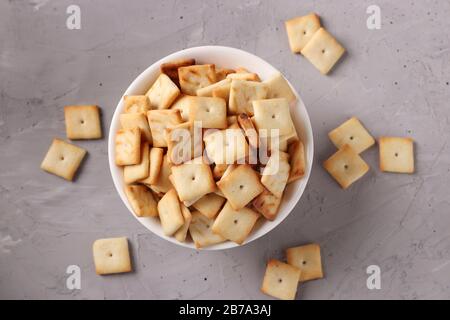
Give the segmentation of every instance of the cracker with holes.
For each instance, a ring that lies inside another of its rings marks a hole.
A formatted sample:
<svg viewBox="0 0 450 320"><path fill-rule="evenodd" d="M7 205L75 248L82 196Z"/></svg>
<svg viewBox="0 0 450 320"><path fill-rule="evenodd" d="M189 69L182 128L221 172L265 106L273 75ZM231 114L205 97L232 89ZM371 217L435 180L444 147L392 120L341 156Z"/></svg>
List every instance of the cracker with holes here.
<svg viewBox="0 0 450 320"><path fill-rule="evenodd" d="M265 218L272 221L276 218L281 201L281 198L277 197L270 192L265 188L264 191L253 200L252 204L255 210L262 214Z"/></svg>
<svg viewBox="0 0 450 320"><path fill-rule="evenodd" d="M78 106L64 106L64 112L67 138L72 140L91 139L99 139L102 137L102 133L100 119L100 113L99 108L95 105L82 105Z"/></svg>
<svg viewBox="0 0 450 320"><path fill-rule="evenodd" d="M323 28L320 28L312 37L310 40L301 51L302 55L306 58L323 74L327 74L333 67L342 56L345 52L345 50L339 42L329 33Z"/></svg>
<svg viewBox="0 0 450 320"><path fill-rule="evenodd" d="M216 67L216 80L219 81L224 80L228 74L234 73L237 72L233 69L224 68L220 68Z"/></svg>
<svg viewBox="0 0 450 320"><path fill-rule="evenodd" d="M252 101L256 100L265 99L267 95L268 91L267 86L263 83L251 81L241 80L232 80L230 88L229 101L229 109L231 113L235 114L246 113L250 115L254 114L252 103Z"/></svg>
<svg viewBox="0 0 450 320"><path fill-rule="evenodd" d="M197 121L201 123L202 128L214 128L223 129L227 128L227 112L226 103L224 99L212 97L190 97L189 116L189 121L193 122Z"/></svg>
<svg viewBox="0 0 450 320"><path fill-rule="evenodd" d="M346 121L338 127L331 131L330 131L328 135L333 144L339 149L345 144L350 145L356 153L360 153L366 150L375 144L375 140L356 117L353 117Z"/></svg>
<svg viewBox="0 0 450 320"><path fill-rule="evenodd" d="M221 236L217 234L213 233L211 229L214 222L214 220L209 218L197 211L191 212L192 218L189 228L189 232L194 243L196 248L202 248L227 241Z"/></svg>
<svg viewBox="0 0 450 320"><path fill-rule="evenodd" d="M120 121L122 129L132 129L136 127L138 127L141 131L143 140L147 141L151 143L152 141L152 137L150 129L146 115L142 113L125 113L120 115Z"/></svg>
<svg viewBox="0 0 450 320"><path fill-rule="evenodd" d="M351 184L358 180L362 177L369 171L369 167L365 161L348 145L345 145L322 164L326 170L344 189L348 188Z"/></svg>
<svg viewBox="0 0 450 320"><path fill-rule="evenodd" d="M215 132L204 136L205 149L208 157L216 164L232 164L236 162L243 163L248 154L248 145L244 135L240 128L236 129L231 127L227 129L216 131Z"/></svg>
<svg viewBox="0 0 450 320"><path fill-rule="evenodd" d="M180 206L182 214L184 219L184 223L182 227L181 227L175 232L174 237L180 242L185 242L189 228L192 218L192 216L190 210L185 205L181 203Z"/></svg>
<svg viewBox="0 0 450 320"><path fill-rule="evenodd" d="M268 88L267 99L280 98L284 98L290 103L296 100L296 96L292 90L288 82L281 73L277 72L269 78L263 82Z"/></svg>
<svg viewBox="0 0 450 320"><path fill-rule="evenodd" d="M132 270L131 262L127 237L122 237L118 238L98 239L93 243L93 255L96 272L99 275L115 274L120 273L131 272Z"/></svg>
<svg viewBox="0 0 450 320"><path fill-rule="evenodd" d="M184 221L183 214L181 210L180 203L175 189L170 189L161 199L158 203L158 211L163 231L166 236L171 236L184 225Z"/></svg>
<svg viewBox="0 0 450 320"><path fill-rule="evenodd" d="M156 80L146 94L149 99L150 104L153 109L168 109L180 93L180 91L176 84L165 74L160 74Z"/></svg>
<svg viewBox="0 0 450 320"><path fill-rule="evenodd" d="M44 159L41 164L41 169L70 181L72 181L82 161L86 154L86 150L84 149L59 139L54 139Z"/></svg>
<svg viewBox="0 0 450 320"><path fill-rule="evenodd" d="M289 43L291 51L295 53L299 53L306 45L311 39L316 32L321 26L319 17L315 13L311 13L304 16L298 17L285 21L285 25L288 36Z"/></svg>
<svg viewBox="0 0 450 320"><path fill-rule="evenodd" d="M131 184L139 180L145 179L149 174L149 144L144 142L141 146L141 160L139 164L125 166L123 171L124 175L124 180L126 184Z"/></svg>
<svg viewBox="0 0 450 320"><path fill-rule="evenodd" d="M189 58L185 59L180 59L171 61L164 63L160 66L160 71L165 74L175 83L179 83L178 74L178 68L183 67L194 65L195 65L195 59L192 59Z"/></svg>
<svg viewBox="0 0 450 320"><path fill-rule="evenodd" d="M231 83L231 79L224 79L208 86L197 90L197 96L206 97L213 97L213 92L217 90L217 92L228 92L227 97L229 94Z"/></svg>
<svg viewBox="0 0 450 320"><path fill-rule="evenodd" d="M206 64L202 65L197 65L182 67L178 69L179 80L182 92L186 94L192 95L196 95L197 90L208 86L216 82L217 82L216 77L215 66L212 64Z"/></svg>
<svg viewBox="0 0 450 320"><path fill-rule="evenodd" d="M142 185L126 185L124 188L125 193L130 204L136 216L141 217L154 217L158 216L157 203L151 191L146 186Z"/></svg>
<svg viewBox="0 0 450 320"><path fill-rule="evenodd" d="M273 194L277 197L281 198L289 177L290 171L289 159L289 155L284 152L281 151L272 153L263 171L261 179L261 183Z"/></svg>
<svg viewBox="0 0 450 320"><path fill-rule="evenodd" d="M289 133L292 131L293 125L287 100L283 98L278 98L274 99L258 100L253 101L254 116L254 120L258 129L259 130L264 129L268 130L277 129L279 133L278 135L281 136Z"/></svg>
<svg viewBox="0 0 450 320"><path fill-rule="evenodd" d="M169 178L169 177L172 173L172 165L169 160L167 155L164 155L163 158L158 177L157 176L156 182L148 184L147 184L154 192L159 193L165 193L169 191L173 186ZM142 182L145 183L145 180Z"/></svg>
<svg viewBox="0 0 450 320"><path fill-rule="evenodd" d="M125 113L142 113L146 114L151 108L149 100L147 96L145 95L125 95L123 98L124 103L124 107Z"/></svg>
<svg viewBox="0 0 450 320"><path fill-rule="evenodd" d="M256 212L248 208L244 207L238 210L234 210L231 206L229 202L227 202L216 218L212 227L212 231L217 234L240 245L243 243L250 233L254 226L260 215Z"/></svg>
<svg viewBox="0 0 450 320"><path fill-rule="evenodd" d="M192 159L201 156L203 148L202 133L201 127L195 127L193 122L186 122L170 128L166 128L166 138L168 147L167 154L171 163L175 165L179 165Z"/></svg>
<svg viewBox="0 0 450 320"><path fill-rule="evenodd" d="M224 175L216 184L223 193L233 209L238 210L244 207L249 203L264 190L264 188L260 181L258 174L248 165L239 165L228 174Z"/></svg>
<svg viewBox="0 0 450 320"><path fill-rule="evenodd" d="M301 273L299 281L304 282L310 280L318 279L323 278L322 264L321 259L320 246L317 244L307 244L309 245L297 246L299 247L288 248L286 251L287 262L291 265L301 270Z"/></svg>
<svg viewBox="0 0 450 320"><path fill-rule="evenodd" d="M306 165L304 145L301 141L295 141L288 146L289 161L290 169L289 177L287 183L290 183L299 179L303 177L306 171Z"/></svg>
<svg viewBox="0 0 450 320"><path fill-rule="evenodd" d="M178 194L181 201L188 201L205 195L216 190L215 184L210 167L200 158L196 158L191 161L178 166L172 166L172 182Z"/></svg>
<svg viewBox="0 0 450 320"><path fill-rule="evenodd" d="M141 133L140 128L136 127L131 129L122 129L117 132L115 139L115 159L116 165L122 166L125 165L132 165L140 163L141 157L140 151L141 137Z"/></svg>
<svg viewBox="0 0 450 320"><path fill-rule="evenodd" d="M164 150L161 148L150 148L149 153L149 172L148 176L138 182L148 185L154 184L156 183L160 173L162 165L164 153Z"/></svg>
<svg viewBox="0 0 450 320"><path fill-rule="evenodd" d="M385 172L402 173L414 173L415 169L414 160L414 143L411 138L391 137L381 137L379 141L380 170Z"/></svg>
<svg viewBox="0 0 450 320"><path fill-rule="evenodd" d="M295 267L274 259L268 261L261 289L262 292L273 297L284 300L294 300L296 296L298 284L301 274L301 270Z"/></svg>
<svg viewBox="0 0 450 320"><path fill-rule="evenodd" d="M205 195L198 200L194 203L193 202L193 207L201 213L211 219L215 217L222 207L226 199L214 193L210 193L206 195Z"/></svg>
<svg viewBox="0 0 450 320"><path fill-rule="evenodd" d="M167 147L167 143L165 135L165 129L171 127L175 126L183 122L179 110L175 109L169 109L167 110L152 110L148 111L147 116L153 140L153 147Z"/></svg>
<svg viewBox="0 0 450 320"><path fill-rule="evenodd" d="M183 123L184 122L189 120L189 115L190 97L192 96L182 94L175 100L176 101L172 104L171 109L180 111L180 115L182 119Z"/></svg>

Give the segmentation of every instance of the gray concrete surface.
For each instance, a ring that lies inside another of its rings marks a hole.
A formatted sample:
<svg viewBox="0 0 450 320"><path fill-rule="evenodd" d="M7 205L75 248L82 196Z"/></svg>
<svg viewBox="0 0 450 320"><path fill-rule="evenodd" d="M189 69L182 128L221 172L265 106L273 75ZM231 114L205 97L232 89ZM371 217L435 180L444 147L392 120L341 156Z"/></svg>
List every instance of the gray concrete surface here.
<svg viewBox="0 0 450 320"><path fill-rule="evenodd" d="M450 298L450 202L449 189L450 167L450 40L450 3L446 1L236 1L173 1L1 0L0 10L0 298L113 299L196 299L209 298L266 299L259 289L267 258L283 256L284 247L315 241L321 244L326 278L300 285L298 297L302 299L411 299ZM116 193L108 169L106 140L78 142L90 152L77 180L70 183L41 171L38 167L53 137L65 137L62 107L67 104L95 103L102 107L105 133L120 95L137 74L157 59L179 49L206 44L233 46L258 55L280 69L301 93L312 120L316 149L314 168L307 190L293 213L274 231L250 245L222 252L196 252L170 244L149 233L129 214ZM341 190L319 164L335 151L326 133L351 115L357 115L374 135L410 136L416 140L416 175L383 174L378 170L377 147L362 154L371 167L370 173L347 191ZM322 76L304 58L290 53L283 23L285 19L313 11L321 14L324 25L348 48L348 53L330 76ZM129 237L133 252L135 273L101 278L94 273L90 245L97 238L121 235ZM82 290L67 290L65 268L73 264L80 266ZM368 30L366 9L371 3L381 7L382 26L380 30ZM367 290L366 267L375 264L381 267L381 290ZM66 9L71 3L81 6L81 30L68 30Z"/></svg>

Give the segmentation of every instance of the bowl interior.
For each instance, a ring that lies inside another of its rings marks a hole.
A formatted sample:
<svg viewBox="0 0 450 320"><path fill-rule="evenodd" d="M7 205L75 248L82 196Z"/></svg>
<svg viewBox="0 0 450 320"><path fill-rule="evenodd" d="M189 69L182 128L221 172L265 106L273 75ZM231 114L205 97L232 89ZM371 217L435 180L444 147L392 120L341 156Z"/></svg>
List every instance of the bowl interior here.
<svg viewBox="0 0 450 320"><path fill-rule="evenodd" d="M195 58L198 63L214 63L217 67L232 68L243 67L258 74L262 80L266 79L277 71L273 66L255 55L235 48L216 46L204 46L186 49L172 54L156 62L139 75L128 88L123 95L138 95L145 94L159 74L159 68L162 63L172 60L184 58ZM305 145L306 159L306 172L303 178L287 185L276 219L272 221L260 219L245 242L248 243L264 235L277 226L294 208L303 193L310 175L313 159L313 135L309 117L304 104L294 87L291 86L297 96L296 104L291 106L291 115L299 136ZM119 116L123 111L124 106L122 97L114 112L109 132L108 149L109 164L114 184L122 200L130 212L134 216L148 229L162 238L182 246L195 249L193 242L180 243L175 238L164 235L158 218L140 218L135 216L123 190L124 183L122 169L115 165L114 154L115 149L114 140L116 133L120 128L119 121ZM203 250L219 250L239 246L231 241L204 248Z"/></svg>

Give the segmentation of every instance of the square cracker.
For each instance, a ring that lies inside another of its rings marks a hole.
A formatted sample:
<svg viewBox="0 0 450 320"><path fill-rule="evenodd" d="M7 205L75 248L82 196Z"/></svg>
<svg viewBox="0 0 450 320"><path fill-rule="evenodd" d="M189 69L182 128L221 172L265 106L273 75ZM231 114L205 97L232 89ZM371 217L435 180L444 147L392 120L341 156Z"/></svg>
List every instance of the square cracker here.
<svg viewBox="0 0 450 320"><path fill-rule="evenodd" d="M184 223L183 226L178 229L174 235L175 238L180 242L185 242L187 234L192 218L191 212L190 211L184 204L180 203L180 206L182 214L184 219Z"/></svg>
<svg viewBox="0 0 450 320"><path fill-rule="evenodd" d="M210 193L202 197L193 204L193 207L201 213L211 219L215 217L222 207L222 206L226 200L226 199L214 193Z"/></svg>
<svg viewBox="0 0 450 320"><path fill-rule="evenodd" d="M149 174L149 144L144 142L141 146L141 160L139 164L133 165L124 166L123 174L124 176L124 180L126 184L131 184L139 180L145 179Z"/></svg>
<svg viewBox="0 0 450 320"><path fill-rule="evenodd" d="M123 273L132 271L130 255L129 252L128 241L126 237L121 237L119 238L99 239L94 242L93 247L93 255L96 273L100 275Z"/></svg>
<svg viewBox="0 0 450 320"><path fill-rule="evenodd" d="M68 143L62 140L58 139L54 139L44 159L41 164L41 169L70 181L72 181L74 176L80 165L86 153L86 150L74 145Z"/></svg>
<svg viewBox="0 0 450 320"><path fill-rule="evenodd" d="M365 161L348 145L344 145L344 146L322 164L324 167L333 178L340 184L342 188L346 189L353 183L359 179L367 173L369 169L369 167Z"/></svg>
<svg viewBox="0 0 450 320"><path fill-rule="evenodd" d="M99 139L102 137L102 133L100 119L100 112L98 106L94 105L82 105L78 106L65 106L64 109L65 121L67 138L74 140L81 139Z"/></svg>
<svg viewBox="0 0 450 320"><path fill-rule="evenodd" d="M380 170L385 172L404 173L414 173L415 169L414 160L414 143L411 138L391 137L381 137L379 140L380 168Z"/></svg>
<svg viewBox="0 0 450 320"><path fill-rule="evenodd" d="M277 197L281 198L289 177L290 171L289 159L289 155L284 152L281 151L277 152L273 152L270 157L263 171L261 179L261 183L273 194Z"/></svg>
<svg viewBox="0 0 450 320"><path fill-rule="evenodd" d="M227 75L226 78L232 80L242 80L259 82L260 80L259 76L255 73L245 72L235 72L237 73L232 73Z"/></svg>
<svg viewBox="0 0 450 320"><path fill-rule="evenodd" d="M264 129L268 130L275 129L279 129L279 136L281 136L290 133L294 125L293 124L290 113L289 104L285 98L278 98L274 99L259 100L253 101L254 116L254 120L258 129L259 130Z"/></svg>
<svg viewBox="0 0 450 320"><path fill-rule="evenodd" d="M171 236L184 225L184 220L180 205L180 203L175 189L170 189L160 200L158 203L158 211L163 231L166 236Z"/></svg>
<svg viewBox="0 0 450 320"><path fill-rule="evenodd" d="M255 198L252 203L253 207L267 219L272 221L276 218L281 200L282 199L275 196L266 189L262 193Z"/></svg>
<svg viewBox="0 0 450 320"><path fill-rule="evenodd" d="M124 103L124 107L125 113L142 113L146 114L147 111L151 109L150 103L148 97L145 95L126 95L123 97Z"/></svg>
<svg viewBox="0 0 450 320"><path fill-rule="evenodd" d="M160 169L159 175L154 183L147 184L154 192L159 193L165 193L169 191L173 186L169 178L169 177L172 173L172 165L168 159L168 155L164 155ZM145 180L142 182L145 183Z"/></svg>
<svg viewBox="0 0 450 320"><path fill-rule="evenodd" d="M189 227L189 231L192 238L196 247L197 248L201 248L223 242L227 240L221 236L217 234L213 233L211 229L214 222L214 220L208 218L199 212L195 211L191 213L192 217L191 223Z"/></svg>
<svg viewBox="0 0 450 320"><path fill-rule="evenodd" d="M178 74L178 68L188 66L195 65L195 59L191 59L190 58L186 59L180 59L171 61L161 64L160 69L161 73L163 73L167 75L174 83L179 83Z"/></svg>
<svg viewBox="0 0 450 320"><path fill-rule="evenodd" d="M212 97L190 97L189 116L189 121L193 122L196 121L201 122L202 128L214 128L223 129L227 128L227 112L226 103L224 99Z"/></svg>
<svg viewBox="0 0 450 320"><path fill-rule="evenodd" d="M180 93L180 91L176 84L165 74L160 74L156 80L146 94L148 96L151 107L155 109L166 109L170 107Z"/></svg>
<svg viewBox="0 0 450 320"><path fill-rule="evenodd" d="M158 216L157 203L150 189L143 185L126 185L124 188L125 193L132 208L137 217L154 217Z"/></svg>
<svg viewBox="0 0 450 320"><path fill-rule="evenodd" d="M224 79L208 86L197 90L197 96L206 97L213 97L213 92L217 90L221 92L228 92L228 96L229 94L231 83L231 79Z"/></svg>
<svg viewBox="0 0 450 320"><path fill-rule="evenodd" d="M243 163L248 155L248 144L242 131L238 126L238 129L230 128L223 130L216 131L210 134L205 134L203 140L205 144L205 149L208 157L217 164L232 164L236 162Z"/></svg>
<svg viewBox="0 0 450 320"><path fill-rule="evenodd" d="M215 64L206 64L204 65L197 65L182 67L178 69L179 80L182 92L186 94L192 95L196 95L197 90L208 86L216 82Z"/></svg>
<svg viewBox="0 0 450 320"><path fill-rule="evenodd" d="M137 126L140 130L144 139L140 140L145 140L151 143L152 143L152 138L150 129L148 121L146 115L143 113L123 113L125 114L120 114L120 121L122 129L131 129Z"/></svg>
<svg viewBox="0 0 450 320"><path fill-rule="evenodd" d="M202 130L201 126L195 127L193 122L186 122L166 129L166 138L168 147L167 154L171 163L175 165L179 165L192 159L201 156L203 151Z"/></svg>
<svg viewBox="0 0 450 320"><path fill-rule="evenodd" d="M180 115L182 119L184 122L189 120L189 114L190 98L191 96L183 94L180 94L179 96L174 102L171 107L171 109L180 111Z"/></svg>
<svg viewBox="0 0 450 320"><path fill-rule="evenodd" d="M238 244L242 244L248 236L253 228L256 222L260 215L256 212L250 209L245 207L238 210L234 210L231 206L229 202L227 202L216 218L212 227L212 231L217 234L221 235L221 236Z"/></svg>
<svg viewBox="0 0 450 320"><path fill-rule="evenodd" d="M167 143L165 135L165 129L182 123L182 120L179 109L169 109L167 110L152 110L148 111L147 116L149 124L151 131L153 142L153 147L167 147Z"/></svg>
<svg viewBox="0 0 450 320"><path fill-rule="evenodd" d="M254 114L252 103L253 100L265 99L267 95L268 91L267 86L263 83L251 81L241 80L232 80L230 89L229 100L229 107L230 113L237 114L242 113L246 113L250 115Z"/></svg>
<svg viewBox="0 0 450 320"><path fill-rule="evenodd" d="M328 135L333 144L339 149L345 144L350 145L357 154L361 153L375 144L375 140L368 132L361 123L355 116L346 121L338 127L328 133Z"/></svg>
<svg viewBox="0 0 450 320"><path fill-rule="evenodd" d="M268 261L261 289L262 292L273 297L278 298L284 300L294 300L296 296L298 284L301 274L301 270L295 267L274 259Z"/></svg>
<svg viewBox="0 0 450 320"><path fill-rule="evenodd" d="M312 37L306 45L301 51L302 54L323 74L327 74L341 57L344 54L345 50L337 40L323 28L320 28Z"/></svg>
<svg viewBox="0 0 450 320"><path fill-rule="evenodd" d="M220 68L216 67L216 79L217 81L221 81L221 80L225 79L228 74L234 73L237 72L233 69L224 68Z"/></svg>
<svg viewBox="0 0 450 320"><path fill-rule="evenodd" d="M290 183L303 177L306 171L306 165L304 145L299 139L298 141L295 141L288 146L289 161L290 167L290 171L288 181L287 183Z"/></svg>
<svg viewBox="0 0 450 320"><path fill-rule="evenodd" d="M140 163L141 157L140 151L141 137L141 130L137 127L129 129L123 129L119 130L116 134L115 141L115 160L116 164L120 166L125 165L132 165Z"/></svg>
<svg viewBox="0 0 450 320"><path fill-rule="evenodd" d="M298 17L285 21L285 25L288 36L289 44L292 52L299 53L311 39L314 34L320 27L320 19L315 13L311 13L305 16Z"/></svg>
<svg viewBox="0 0 450 320"><path fill-rule="evenodd" d="M321 260L320 247L318 244L310 244L286 249L287 263L301 270L301 273L299 281L302 282L310 280L318 279L323 278L322 264Z"/></svg>
<svg viewBox="0 0 450 320"><path fill-rule="evenodd" d="M157 181L160 173L163 160L164 152L165 151L161 148L150 148L149 153L149 172L148 176L144 179L139 182L148 185L155 184Z"/></svg>
<svg viewBox="0 0 450 320"><path fill-rule="evenodd" d="M290 103L296 100L296 96L293 91L288 82L280 72L277 72L268 79L263 82L268 88L267 99L280 98L284 98Z"/></svg>
<svg viewBox="0 0 450 320"><path fill-rule="evenodd" d="M210 167L200 158L196 158L191 161L178 166L172 166L172 181L181 201L188 201L205 195L216 190L215 184Z"/></svg>
<svg viewBox="0 0 450 320"><path fill-rule="evenodd" d="M233 209L238 210L244 207L258 195L263 192L264 188L260 181L258 174L248 165L239 165L228 174L224 175L217 183L217 185L231 205Z"/></svg>

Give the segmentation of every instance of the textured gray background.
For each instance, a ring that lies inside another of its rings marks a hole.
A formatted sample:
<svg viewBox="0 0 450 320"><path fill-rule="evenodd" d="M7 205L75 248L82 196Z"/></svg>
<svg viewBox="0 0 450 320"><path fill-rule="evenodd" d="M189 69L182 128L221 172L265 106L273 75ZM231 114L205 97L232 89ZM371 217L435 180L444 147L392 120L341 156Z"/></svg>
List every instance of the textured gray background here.
<svg viewBox="0 0 450 320"><path fill-rule="evenodd" d="M265 299L259 290L267 258L282 257L284 247L315 241L321 244L326 277L300 286L298 297L303 299L450 298L450 200L449 193L450 163L450 73L450 3L446 1L254 1L145 1L109 1L1 0L0 8L0 298L114 299L118 298L181 299L210 298ZM40 171L39 165L52 139L65 136L62 107L67 104L93 103L102 106L105 134L117 102L129 83L144 69L158 59L179 49L206 44L226 45L244 49L265 59L283 72L301 93L312 120L316 149L314 168L306 192L294 211L283 223L269 234L250 245L221 252L195 252L166 242L148 232L129 214L116 193L108 169L106 140L78 142L90 152L77 180L71 183ZM416 140L416 175L385 174L378 170L377 147L362 155L372 168L369 174L347 191L341 190L319 164L335 151L325 134L352 114L358 116L374 136L387 135L410 136ZM321 14L323 23L348 49L348 53L330 76L322 76L303 58L289 51L283 20L313 11ZM100 278L94 273L90 244L99 237L129 236L133 252L135 273ZM69 291L65 286L66 266L76 264L82 268L82 290ZM67 5L76 3L81 6L82 30L68 30L65 25ZM371 291L366 288L366 266L378 264L382 272L382 289ZM366 9L371 3L381 6L382 28L371 32L366 26Z"/></svg>

